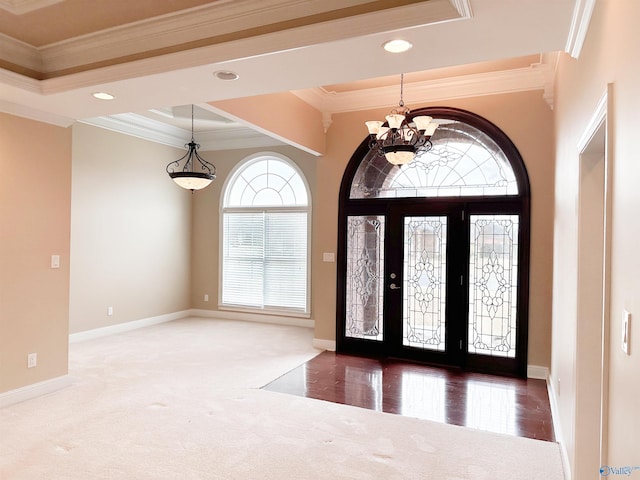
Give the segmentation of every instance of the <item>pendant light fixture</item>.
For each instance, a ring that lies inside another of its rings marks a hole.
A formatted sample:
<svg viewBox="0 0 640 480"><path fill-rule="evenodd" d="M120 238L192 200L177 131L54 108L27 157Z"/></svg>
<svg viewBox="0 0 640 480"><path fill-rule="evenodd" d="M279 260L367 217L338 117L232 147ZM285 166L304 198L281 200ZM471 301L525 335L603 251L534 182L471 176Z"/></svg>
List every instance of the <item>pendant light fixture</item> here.
<svg viewBox="0 0 640 480"><path fill-rule="evenodd" d="M429 151L433 147L430 139L438 126L429 116L421 116L411 117L409 109L404 106L403 95L403 74L401 74L400 99L398 108L393 110L386 118L386 122L378 121L369 121L365 122L369 132L371 141L370 150L377 150L379 154L384 156L391 164L400 165L410 163L416 155Z"/></svg>
<svg viewBox="0 0 640 480"><path fill-rule="evenodd" d="M168 164L166 170L170 177L181 187L193 191L202 189L209 185L216 177L215 173L216 169L214 165L206 161L199 155L197 150L201 146L195 143L194 138L194 107L192 104L191 109L191 141L184 146L188 148L188 152L181 158Z"/></svg>

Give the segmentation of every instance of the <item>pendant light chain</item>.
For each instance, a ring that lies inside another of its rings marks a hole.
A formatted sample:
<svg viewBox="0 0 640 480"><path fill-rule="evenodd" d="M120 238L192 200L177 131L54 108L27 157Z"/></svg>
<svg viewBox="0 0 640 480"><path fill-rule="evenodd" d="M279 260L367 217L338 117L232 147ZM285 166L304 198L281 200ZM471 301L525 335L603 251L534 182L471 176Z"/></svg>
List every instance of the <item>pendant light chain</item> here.
<svg viewBox="0 0 640 480"><path fill-rule="evenodd" d="M191 108L192 112L191 119L191 126L192 134L191 141L194 142L194 106L192 103Z"/></svg>

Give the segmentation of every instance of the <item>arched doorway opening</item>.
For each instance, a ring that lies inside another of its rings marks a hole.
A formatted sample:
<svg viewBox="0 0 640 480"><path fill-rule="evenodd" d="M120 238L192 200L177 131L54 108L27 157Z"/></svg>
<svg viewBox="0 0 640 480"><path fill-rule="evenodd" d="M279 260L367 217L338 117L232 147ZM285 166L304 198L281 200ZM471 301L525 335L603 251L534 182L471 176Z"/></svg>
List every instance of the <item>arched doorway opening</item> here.
<svg viewBox="0 0 640 480"><path fill-rule="evenodd" d="M499 128L484 118L464 110L442 107L413 110L412 115L429 115L441 124L431 139L435 147L406 166L394 166L369 148L366 138L353 155L343 177L340 193L338 265L337 345L338 352L388 356L502 374L526 376L528 315L529 227L529 181L523 161L515 145Z"/></svg>

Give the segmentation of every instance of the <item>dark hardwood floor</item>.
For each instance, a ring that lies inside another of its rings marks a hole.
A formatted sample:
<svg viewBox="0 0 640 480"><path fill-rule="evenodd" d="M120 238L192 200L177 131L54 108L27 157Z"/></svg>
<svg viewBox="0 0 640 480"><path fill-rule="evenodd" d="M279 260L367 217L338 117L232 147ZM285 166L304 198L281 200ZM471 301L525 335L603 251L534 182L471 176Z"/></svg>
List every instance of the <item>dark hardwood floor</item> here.
<svg viewBox="0 0 640 480"><path fill-rule="evenodd" d="M266 390L274 391L440 422L542 440L551 441L555 440L546 382L542 380L509 378L433 367L387 359L375 359L325 352L265 386Z"/></svg>

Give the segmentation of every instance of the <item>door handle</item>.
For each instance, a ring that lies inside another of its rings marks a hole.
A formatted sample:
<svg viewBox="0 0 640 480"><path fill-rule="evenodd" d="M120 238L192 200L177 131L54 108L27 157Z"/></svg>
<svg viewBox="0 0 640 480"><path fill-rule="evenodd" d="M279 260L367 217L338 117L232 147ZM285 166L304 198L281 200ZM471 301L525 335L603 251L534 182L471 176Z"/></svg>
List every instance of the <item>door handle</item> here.
<svg viewBox="0 0 640 480"><path fill-rule="evenodd" d="M390 289L394 290L402 288L400 286L396 286L396 284L395 283L391 283L389 286Z"/></svg>

